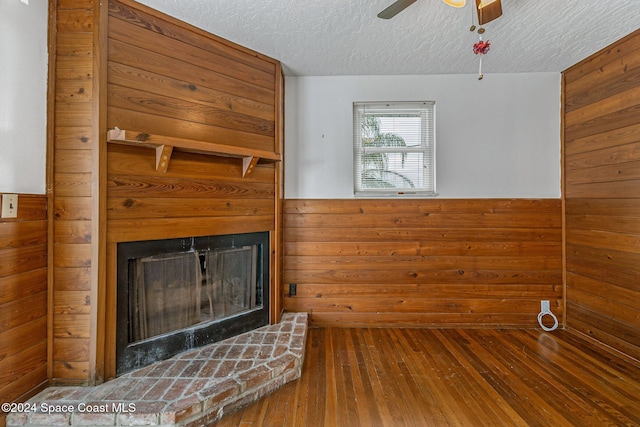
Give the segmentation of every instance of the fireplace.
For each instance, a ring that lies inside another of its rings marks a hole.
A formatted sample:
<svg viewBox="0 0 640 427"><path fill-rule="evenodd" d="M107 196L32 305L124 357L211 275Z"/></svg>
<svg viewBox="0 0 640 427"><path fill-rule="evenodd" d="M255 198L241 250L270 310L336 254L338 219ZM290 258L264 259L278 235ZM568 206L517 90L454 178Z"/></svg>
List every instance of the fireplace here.
<svg viewBox="0 0 640 427"><path fill-rule="evenodd" d="M116 376L188 350L228 338L267 325L269 320L269 232L118 243L117 251L117 314L116 337Z"/></svg>

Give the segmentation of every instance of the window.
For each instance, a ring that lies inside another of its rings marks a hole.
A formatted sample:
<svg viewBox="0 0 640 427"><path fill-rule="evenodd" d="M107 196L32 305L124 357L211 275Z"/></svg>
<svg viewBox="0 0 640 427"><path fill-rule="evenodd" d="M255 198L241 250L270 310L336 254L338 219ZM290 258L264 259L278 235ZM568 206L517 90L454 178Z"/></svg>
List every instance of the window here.
<svg viewBox="0 0 640 427"><path fill-rule="evenodd" d="M356 196L435 195L435 102L376 103L356 102L354 107L354 183Z"/></svg>

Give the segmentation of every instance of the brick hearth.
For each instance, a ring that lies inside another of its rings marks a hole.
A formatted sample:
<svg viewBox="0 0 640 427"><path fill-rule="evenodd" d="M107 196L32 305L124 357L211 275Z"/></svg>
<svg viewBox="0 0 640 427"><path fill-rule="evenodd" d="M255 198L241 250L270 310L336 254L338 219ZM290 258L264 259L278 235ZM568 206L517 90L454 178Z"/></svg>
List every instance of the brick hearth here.
<svg viewBox="0 0 640 427"><path fill-rule="evenodd" d="M29 406L25 412L8 414L6 426L129 426L134 425L195 427L204 426L220 418L225 414L250 403L301 375L307 330L307 316L304 312L283 314L282 321L217 343L189 351L122 376L95 387L50 387L28 401Z"/></svg>

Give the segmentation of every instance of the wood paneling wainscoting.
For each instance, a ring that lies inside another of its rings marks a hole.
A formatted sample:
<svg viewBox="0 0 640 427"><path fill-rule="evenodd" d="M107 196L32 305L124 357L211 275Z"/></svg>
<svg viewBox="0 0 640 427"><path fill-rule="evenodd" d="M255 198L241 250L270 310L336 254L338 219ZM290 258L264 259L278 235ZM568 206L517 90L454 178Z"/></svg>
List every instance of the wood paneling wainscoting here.
<svg viewBox="0 0 640 427"><path fill-rule="evenodd" d="M0 218L0 403L15 401L22 401L36 392L47 383L47 316L48 312L47 269L47 196L18 194L18 218ZM0 410L0 426L4 425L5 413Z"/></svg>
<svg viewBox="0 0 640 427"><path fill-rule="evenodd" d="M292 199L284 201L284 277L282 290L285 310L309 312L311 325L356 326L502 327L536 327L541 300L550 300L552 309L562 325L564 318L562 275L562 238L561 201L554 199L533 200L481 199L401 199L309 200ZM289 284L295 284L296 296L290 295Z"/></svg>
<svg viewBox="0 0 640 427"><path fill-rule="evenodd" d="M566 233L566 272L567 326L590 336L640 360L640 95L640 30L563 72L564 110L564 161Z"/></svg>

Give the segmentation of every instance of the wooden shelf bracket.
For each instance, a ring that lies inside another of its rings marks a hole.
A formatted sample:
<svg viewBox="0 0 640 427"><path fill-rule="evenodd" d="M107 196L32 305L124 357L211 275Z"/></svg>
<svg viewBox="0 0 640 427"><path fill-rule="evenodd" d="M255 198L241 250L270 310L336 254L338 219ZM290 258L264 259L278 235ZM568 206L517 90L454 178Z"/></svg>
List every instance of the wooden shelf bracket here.
<svg viewBox="0 0 640 427"><path fill-rule="evenodd" d="M156 171L163 172L167 171L170 158L173 151L173 146L160 145L155 148L156 150Z"/></svg>
<svg viewBox="0 0 640 427"><path fill-rule="evenodd" d="M278 153L262 150L228 145L166 136L154 135L142 132L127 130L122 130L116 127L107 131L107 142L112 143L153 148L156 152L156 160L155 169L159 172L166 172L168 168L173 151L176 150L194 153L238 158L242 158L242 177L248 176L260 160L275 162L283 160Z"/></svg>
<svg viewBox="0 0 640 427"><path fill-rule="evenodd" d="M252 156L248 156L243 158L243 175L241 176L245 177L250 174L260 158Z"/></svg>

